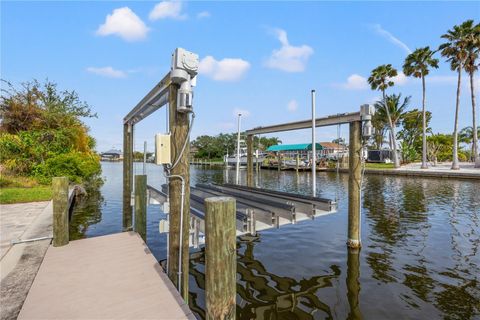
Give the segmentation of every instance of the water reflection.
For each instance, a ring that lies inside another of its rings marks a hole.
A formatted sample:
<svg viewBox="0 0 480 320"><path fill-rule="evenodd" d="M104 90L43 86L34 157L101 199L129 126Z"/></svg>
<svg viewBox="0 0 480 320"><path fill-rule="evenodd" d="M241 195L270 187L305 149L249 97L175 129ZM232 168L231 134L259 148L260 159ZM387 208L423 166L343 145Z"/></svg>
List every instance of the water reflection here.
<svg viewBox="0 0 480 320"><path fill-rule="evenodd" d="M70 240L74 240L84 238L89 227L98 223L102 220L102 213L101 209L104 204L105 200L100 190L102 182L97 181L93 184L86 185L86 196L84 196L77 198L69 227Z"/></svg>
<svg viewBox="0 0 480 320"><path fill-rule="evenodd" d="M401 319L480 319L480 313L480 191L480 181L408 178L374 175L365 175L362 203L362 250L358 255L348 251L345 245L347 230L347 196L348 174L317 173L317 196L338 200L338 213L303 223L261 233L260 241L251 244L238 243L238 297L237 314L240 319L262 318L275 319ZM76 208L71 226L71 239L122 232L122 163L102 164L106 182L97 193L90 191L90 201ZM259 175L255 174L255 181L260 187L303 194L311 193L311 174L306 172L262 170ZM166 259L166 236L158 234L158 221L165 217L158 205L148 206L147 225L147 244L157 259ZM191 308L202 318L204 305L203 260L199 257L192 260L190 291ZM191 184L209 182L234 182L235 170L191 167ZM166 181L158 167L149 165L147 169L148 183L158 187ZM241 181L246 181L245 170L241 170Z"/></svg>
<svg viewBox="0 0 480 320"><path fill-rule="evenodd" d="M335 265L330 265L330 273L299 280L284 276L279 276L268 271L262 263L254 257L254 243L249 242L245 243L239 242L237 246L237 319L300 319L333 318L333 314L329 305L321 300L317 292L324 288L332 288L337 281L341 273L340 268ZM190 305L200 318L205 318L205 301L198 298L204 295L205 284L204 279L204 255L198 255L191 260L191 275L195 283L194 289L190 296ZM358 254L350 268L352 276L346 281L358 282ZM353 285L351 294L358 307L358 298L359 286ZM351 319L359 319L354 317Z"/></svg>
<svg viewBox="0 0 480 320"><path fill-rule="evenodd" d="M360 286L359 278L360 276L360 261L359 257L360 251L359 249L348 248L347 265L347 275L346 279L347 291L347 297L350 308L350 311L346 319L362 319L359 300Z"/></svg>

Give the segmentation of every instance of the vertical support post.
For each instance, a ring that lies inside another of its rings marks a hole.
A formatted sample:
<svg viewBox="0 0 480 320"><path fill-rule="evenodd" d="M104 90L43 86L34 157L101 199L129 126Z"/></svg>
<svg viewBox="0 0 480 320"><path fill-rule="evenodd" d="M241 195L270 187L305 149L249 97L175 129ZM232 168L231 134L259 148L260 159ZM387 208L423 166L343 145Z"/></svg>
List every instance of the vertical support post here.
<svg viewBox="0 0 480 320"><path fill-rule="evenodd" d="M143 175L146 175L146 169L147 153L147 141L144 141L144 145L143 160Z"/></svg>
<svg viewBox="0 0 480 320"><path fill-rule="evenodd" d="M360 199L361 167L361 154L362 150L361 137L361 121L350 122L349 133L349 170L348 193L348 238L347 245L352 248L357 248L361 247L360 226Z"/></svg>
<svg viewBox="0 0 480 320"><path fill-rule="evenodd" d="M296 171L298 174L299 170L299 153L297 153L296 156Z"/></svg>
<svg viewBox="0 0 480 320"><path fill-rule="evenodd" d="M312 196L316 197L316 135L315 137L316 129L316 95L315 90L311 90L312 108Z"/></svg>
<svg viewBox="0 0 480 320"><path fill-rule="evenodd" d="M259 160L259 155L258 150L257 148L255 155L256 159L255 163L256 161L256 172L258 177L260 166L259 168L260 164L258 160Z"/></svg>
<svg viewBox="0 0 480 320"><path fill-rule="evenodd" d="M278 152L277 157L277 170L280 171L281 169L281 154L282 153Z"/></svg>
<svg viewBox="0 0 480 320"><path fill-rule="evenodd" d="M53 246L58 247L66 245L69 243L69 232L68 199L68 187L69 183L67 177L54 177L52 181L53 197Z"/></svg>
<svg viewBox="0 0 480 320"><path fill-rule="evenodd" d="M188 137L189 125L189 115L186 113L177 112L177 93L178 89L176 85L172 84L169 90L169 123L171 135L171 157L173 163L180 157L176 166L171 170L170 175L178 177L169 179L169 196L170 202L169 229L169 241L168 276L177 288L181 287L181 295L188 304L189 251L190 197L190 178L188 157L190 152L190 145L188 140L182 155L180 153ZM181 284L178 283L178 275L180 271L179 260L181 260ZM182 180L177 176L182 176L184 180L184 193L182 196ZM182 197L183 199L183 219L179 218L182 210ZM181 258L180 257L180 243L182 243ZM179 227L181 219L183 227Z"/></svg>
<svg viewBox="0 0 480 320"><path fill-rule="evenodd" d="M346 283L347 289L347 296L348 302L350 306L350 312L346 319L362 319L360 308L359 298L360 288L359 278L360 274L360 268L359 253L360 249L356 248L348 248L347 267Z"/></svg>
<svg viewBox="0 0 480 320"><path fill-rule="evenodd" d="M129 122L124 125L124 134L123 153L124 153L123 164L123 228L124 231L128 230L132 225L132 211L131 198L133 179L133 126Z"/></svg>
<svg viewBox="0 0 480 320"><path fill-rule="evenodd" d="M147 198L147 175L135 175L135 203L134 207L135 217L135 231L139 234L146 243L146 234Z"/></svg>
<svg viewBox="0 0 480 320"><path fill-rule="evenodd" d="M240 131L241 117L241 113L238 114L237 134L237 138L236 157L236 184L238 185L240 181L240 137Z"/></svg>
<svg viewBox="0 0 480 320"><path fill-rule="evenodd" d="M248 135L247 138L247 186L249 187L253 187L253 135Z"/></svg>
<svg viewBox="0 0 480 320"><path fill-rule="evenodd" d="M205 271L206 319L235 319L236 307L236 220L235 216L236 208L236 203L234 198L228 197L214 197L205 199L206 217L205 222L206 238Z"/></svg>

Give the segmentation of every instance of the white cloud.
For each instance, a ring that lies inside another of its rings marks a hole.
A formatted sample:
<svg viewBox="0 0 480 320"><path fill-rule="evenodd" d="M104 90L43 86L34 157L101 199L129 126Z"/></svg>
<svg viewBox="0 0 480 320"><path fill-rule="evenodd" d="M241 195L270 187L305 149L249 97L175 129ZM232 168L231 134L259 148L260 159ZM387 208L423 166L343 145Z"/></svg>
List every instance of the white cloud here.
<svg viewBox="0 0 480 320"><path fill-rule="evenodd" d="M399 86L405 85L408 81L408 79L406 75L401 71L399 72L398 72L397 76L396 76L390 79L394 82L395 85L401 85Z"/></svg>
<svg viewBox="0 0 480 320"><path fill-rule="evenodd" d="M210 12L206 11L201 11L203 12L199 12L197 15L198 20L199 19L206 18L212 17L211 16Z"/></svg>
<svg viewBox="0 0 480 320"><path fill-rule="evenodd" d="M293 46L289 44L286 31L281 29L275 29L274 32L277 38L280 42L282 46L277 50L273 50L271 55L264 65L270 68L277 69L288 72L300 72L304 71L309 58L313 54L314 50L310 46L306 45L298 46Z"/></svg>
<svg viewBox="0 0 480 320"><path fill-rule="evenodd" d="M149 20L156 20L169 18L177 20L183 20L187 18L187 15L182 13L182 1L163 1L155 5L149 15Z"/></svg>
<svg viewBox="0 0 480 320"><path fill-rule="evenodd" d="M249 110L242 109L238 108L235 108L233 111L233 115L237 117L239 113L240 114L241 114L243 119L244 118L249 117L251 114Z"/></svg>
<svg viewBox="0 0 480 320"><path fill-rule="evenodd" d="M128 41L133 41L145 39L149 29L145 24L130 8L126 7L121 7L123 8L114 9L112 14L107 15L106 19L104 24L100 25L96 32L96 34L101 36L116 35Z"/></svg>
<svg viewBox="0 0 480 320"><path fill-rule="evenodd" d="M368 83L367 78L357 74L351 74L347 79L346 83L341 84L340 86L345 89L352 90L361 90L368 89L369 87Z"/></svg>
<svg viewBox="0 0 480 320"><path fill-rule="evenodd" d="M108 67L90 67L86 68L86 71L94 74L106 77L113 78L125 78L127 75L124 71L115 69L110 66L106 66Z"/></svg>
<svg viewBox="0 0 480 320"><path fill-rule="evenodd" d="M236 58L225 58L219 61L211 56L207 56L200 61L199 68L199 73L218 81L235 81L241 79L250 67L250 63L242 59Z"/></svg>
<svg viewBox="0 0 480 320"><path fill-rule="evenodd" d="M376 24L372 26L374 31L379 35L385 38L392 43L402 49L408 54L412 53L412 51L406 44L396 37L386 30L382 28L380 24Z"/></svg>
<svg viewBox="0 0 480 320"><path fill-rule="evenodd" d="M293 99L292 101L291 99L287 105L287 110L290 112L295 112L298 108L298 103L297 101Z"/></svg>

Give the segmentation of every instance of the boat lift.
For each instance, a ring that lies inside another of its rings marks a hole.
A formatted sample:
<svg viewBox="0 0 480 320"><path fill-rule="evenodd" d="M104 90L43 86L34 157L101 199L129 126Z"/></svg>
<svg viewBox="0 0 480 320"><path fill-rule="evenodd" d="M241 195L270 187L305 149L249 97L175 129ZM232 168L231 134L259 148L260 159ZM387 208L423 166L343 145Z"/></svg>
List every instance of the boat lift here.
<svg viewBox="0 0 480 320"><path fill-rule="evenodd" d="M333 200L315 197L244 186L233 184L198 184L191 188L190 201L191 222L190 235L190 246L197 247L204 242L201 234L205 234L205 199L211 197L228 196L236 199L236 222L237 235L243 239L256 239L258 231L280 227L289 224L295 224L299 222L334 213L337 209L337 203ZM161 191L151 186L147 186L149 202L153 204L163 204L167 202L168 196L168 186L164 184ZM168 231L168 226L164 225L160 227L160 232Z"/></svg>
<svg viewBox="0 0 480 320"><path fill-rule="evenodd" d="M371 118L374 109L368 105L361 106L360 112L340 114L323 118L316 118L313 111L311 120L302 121L255 128L247 131L247 186L229 185L199 185L190 188L189 158L189 137L194 117L192 101L199 61L198 55L177 47L172 57L172 68L124 118L123 205L123 230L132 230L132 210L135 205L133 178L133 154L134 128L141 121L167 104L167 134L156 136L156 148L163 152L156 152L156 163L164 165L168 180L168 202L166 189L161 191L148 186L150 197L168 203L169 211L168 261L167 272L170 278L178 288L184 299L188 300L189 239L192 227L195 235L193 241L197 246L205 215L204 202L206 198L224 195L234 197L237 201L237 234L242 235L250 234L255 235L257 231L310 219L336 211L336 203L332 200L304 196L256 188L253 188L253 135L318 127L346 123L350 124L349 169L349 201L348 246L355 248L360 247L360 200L361 176L362 136L368 136L372 133Z"/></svg>

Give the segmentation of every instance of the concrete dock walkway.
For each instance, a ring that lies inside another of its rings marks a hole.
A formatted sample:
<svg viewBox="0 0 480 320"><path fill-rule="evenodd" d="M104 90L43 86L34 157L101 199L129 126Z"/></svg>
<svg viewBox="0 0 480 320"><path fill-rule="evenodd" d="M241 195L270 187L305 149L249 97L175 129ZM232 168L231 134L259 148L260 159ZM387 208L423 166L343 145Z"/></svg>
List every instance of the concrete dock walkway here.
<svg viewBox="0 0 480 320"><path fill-rule="evenodd" d="M52 233L52 202L32 202L30 203L0 205L1 239L0 279L0 319L5 320L16 319L45 255L47 250L50 245ZM12 241L35 239L46 239L37 241L14 244L13 246Z"/></svg>
<svg viewBox="0 0 480 320"><path fill-rule="evenodd" d="M440 163L435 166L431 166L427 169L421 169L421 163L410 163L412 164L403 165L399 168L395 169L374 169L366 168L365 173L369 174L390 175L403 176L433 178L443 178L466 179L480 180L480 168L474 168L474 163L460 163L460 170L451 170L451 163ZM341 168L339 171L343 173L348 173L348 169ZM332 168L326 170L330 172L336 172L338 169Z"/></svg>
<svg viewBox="0 0 480 320"><path fill-rule="evenodd" d="M18 318L19 319L183 319L196 319L147 247L139 235L133 232L126 232L117 234L74 241L63 247L49 247Z"/></svg>

